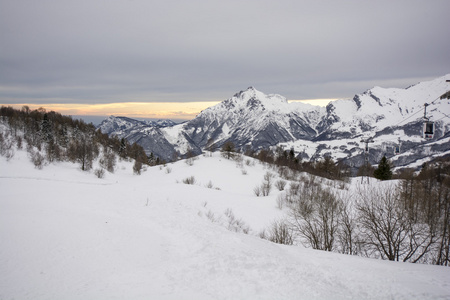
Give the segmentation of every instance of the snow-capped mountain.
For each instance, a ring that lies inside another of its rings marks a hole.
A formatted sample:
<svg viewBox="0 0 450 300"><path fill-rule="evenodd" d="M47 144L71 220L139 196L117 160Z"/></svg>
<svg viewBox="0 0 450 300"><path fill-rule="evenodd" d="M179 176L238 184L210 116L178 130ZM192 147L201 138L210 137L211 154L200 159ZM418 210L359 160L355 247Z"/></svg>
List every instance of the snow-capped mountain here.
<svg viewBox="0 0 450 300"><path fill-rule="evenodd" d="M127 135L128 132L133 131L140 129L144 129L149 127L160 128L172 126L176 125L176 123L170 120L166 120L166 119L154 121L150 120L141 121L126 117L117 116L111 116L101 122L98 127L103 133L109 134L113 134L119 136L123 135Z"/></svg>
<svg viewBox="0 0 450 300"><path fill-rule="evenodd" d="M440 96L450 90L450 74L427 82L422 82L405 89L375 87L361 94L355 95L353 99L332 101L326 108L300 103L290 103L282 96L273 94L267 95L251 87L216 105L204 110L193 119L185 123L172 126L161 127L149 126L145 123L125 118L110 117L100 125L102 131L109 134L114 134L140 144L148 151L163 159L170 160L176 156L182 156L189 152L197 154L206 149L217 149L228 141L233 142L237 149L243 150L248 147L256 150L280 145L288 149L292 148L304 159L316 159L325 155L330 155L336 159L342 159L354 166L360 165L363 158L361 139L372 137L375 142L370 144L369 161L375 165L385 153L397 166L405 166L428 157L450 153L449 131L450 127L450 99L440 99ZM422 137L422 127L425 103L429 104L426 115L435 123L435 134L433 139L425 141ZM393 149L400 144L402 152L393 158Z"/></svg>
<svg viewBox="0 0 450 300"><path fill-rule="evenodd" d="M326 107L326 114L316 128L319 134L315 138L313 144L299 141L285 145L305 154L304 157L315 158L330 155L336 158L346 160L351 166L360 166L363 160L362 149L364 145L361 140L370 138L374 141L369 146L369 162L376 165L384 154L397 166L404 166L417 167L427 160L450 153L450 116L450 99L440 99L440 96L450 90L450 83L445 81L450 79L450 74L427 82L422 82L404 89L375 87L361 94L356 95L350 100L340 100L332 102ZM423 139L424 103L427 103L427 117L434 122L435 128L434 138L429 140ZM401 150L398 155L394 155L394 149L399 146Z"/></svg>
<svg viewBox="0 0 450 300"><path fill-rule="evenodd" d="M207 147L221 147L226 141L231 140L239 149L248 146L255 149L273 146L281 142L286 142L296 140L312 140L317 134L315 128L324 112L324 108L300 103L289 104L285 98L279 95L266 95L250 86L247 90L237 93L233 97L203 111L194 119L183 125L183 131L187 133L194 143L202 148Z"/></svg>

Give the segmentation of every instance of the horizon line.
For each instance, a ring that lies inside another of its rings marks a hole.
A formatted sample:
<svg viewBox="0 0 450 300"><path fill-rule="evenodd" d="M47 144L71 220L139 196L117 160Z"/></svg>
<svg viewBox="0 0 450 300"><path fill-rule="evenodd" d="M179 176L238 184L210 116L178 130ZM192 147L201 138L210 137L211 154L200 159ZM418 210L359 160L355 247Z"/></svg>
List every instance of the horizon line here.
<svg viewBox="0 0 450 300"><path fill-rule="evenodd" d="M49 111L54 111L64 115L101 117L102 116L123 116L133 118L158 119L166 119L187 120L195 118L201 111L210 107L218 104L223 101L211 101L195 102L117 102L97 104L75 103L10 103L2 104L2 106L10 106L16 109L20 109L24 106L28 106L32 110L43 108ZM336 98L329 98L327 99L321 98L319 99L288 100L288 103L300 102L318 106L326 106L329 102L337 100Z"/></svg>

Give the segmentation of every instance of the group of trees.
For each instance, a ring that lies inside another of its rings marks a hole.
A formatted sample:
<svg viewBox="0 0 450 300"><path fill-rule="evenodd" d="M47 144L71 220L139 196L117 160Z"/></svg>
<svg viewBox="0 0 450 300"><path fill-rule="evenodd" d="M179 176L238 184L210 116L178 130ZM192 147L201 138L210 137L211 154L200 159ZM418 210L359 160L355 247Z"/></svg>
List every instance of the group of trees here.
<svg viewBox="0 0 450 300"><path fill-rule="evenodd" d="M116 137L109 137L97 130L93 124L88 124L81 120L73 119L69 116L64 116L53 111L48 112L44 109L31 110L26 105L20 110L3 106L0 109L0 121L8 125L9 131L0 134L1 149L6 148L12 149L14 143L18 149L23 147L24 143L32 161L36 167L41 168L48 162L57 161L71 161L80 164L81 170L90 170L93 166L93 161L98 158L101 167L110 172L114 171L117 157L125 159L130 158L135 160L134 172L140 174L142 164L150 163L143 148L135 143L131 145L124 139L120 140Z"/></svg>
<svg viewBox="0 0 450 300"><path fill-rule="evenodd" d="M409 177L395 182L391 181L376 185L361 185L352 193L348 191L326 187L312 175L303 178L297 183L292 182L289 188L281 195L283 203L288 207L289 217L283 222L274 223L270 237L275 242L291 244L295 241L316 249L397 261L428 263L449 266L450 230L450 162L447 160L424 166L419 174L409 173Z"/></svg>
<svg viewBox="0 0 450 300"><path fill-rule="evenodd" d="M305 172L330 179L344 180L351 175L349 166L342 162L335 162L330 156L326 156L321 160L313 162L301 161L301 159L295 155L294 149L286 150L281 147L277 147L274 152L269 149L261 149L257 151L249 147L244 151L244 155L258 159L259 161L273 165L277 167L286 167L292 170ZM233 157L233 154L237 151L234 144L230 141L228 141L222 146L221 150L224 156L229 159Z"/></svg>

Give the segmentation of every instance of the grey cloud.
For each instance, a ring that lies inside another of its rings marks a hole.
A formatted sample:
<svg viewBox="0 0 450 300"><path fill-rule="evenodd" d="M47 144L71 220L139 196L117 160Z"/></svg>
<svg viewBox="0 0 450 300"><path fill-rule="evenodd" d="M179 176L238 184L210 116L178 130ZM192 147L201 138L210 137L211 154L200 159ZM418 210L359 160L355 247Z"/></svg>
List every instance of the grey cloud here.
<svg viewBox="0 0 450 300"><path fill-rule="evenodd" d="M447 13L450 8L450 2L441 0L431 1L402 0L394 1L234 1L188 1L100 0L32 1L16 0L0 2L0 102L9 103L19 102L42 103L43 99L54 102L61 101L99 103L119 101L206 101L226 99L236 91L252 85L266 93L279 93L291 99L348 97L376 85L413 84L420 80L444 75L450 71L450 41L447 37L450 23Z"/></svg>

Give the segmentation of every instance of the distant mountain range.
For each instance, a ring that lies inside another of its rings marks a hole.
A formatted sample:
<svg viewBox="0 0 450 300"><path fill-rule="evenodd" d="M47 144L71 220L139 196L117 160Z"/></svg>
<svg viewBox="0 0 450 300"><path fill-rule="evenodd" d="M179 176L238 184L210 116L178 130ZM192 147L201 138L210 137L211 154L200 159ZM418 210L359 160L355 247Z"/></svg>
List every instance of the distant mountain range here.
<svg viewBox="0 0 450 300"><path fill-rule="evenodd" d="M225 142L232 141L238 149L243 150L248 147L255 150L277 146L281 146L288 150L293 148L297 156L307 160L314 160L330 154L335 160L343 160L355 169L362 164L364 143L360 140L373 139L369 146L368 156L370 164L377 164L384 154L398 167L416 167L433 158L450 154L450 100L441 96L450 90L450 74L430 81L422 82L404 89L375 87L350 99L333 101L325 107L315 106L296 102L290 103L282 96L274 94L267 95L251 87L216 105L205 109L190 121L180 124L165 120L154 122L143 122L124 117L108 117L99 126L102 132L120 137L139 144L149 153L168 161L178 157L182 157L188 153L199 154L206 149L219 149ZM422 136L424 109L424 103L429 104L427 108L427 117L436 124L434 138L425 140ZM394 156L394 147L400 147L400 153Z"/></svg>

